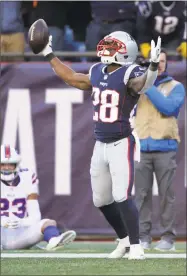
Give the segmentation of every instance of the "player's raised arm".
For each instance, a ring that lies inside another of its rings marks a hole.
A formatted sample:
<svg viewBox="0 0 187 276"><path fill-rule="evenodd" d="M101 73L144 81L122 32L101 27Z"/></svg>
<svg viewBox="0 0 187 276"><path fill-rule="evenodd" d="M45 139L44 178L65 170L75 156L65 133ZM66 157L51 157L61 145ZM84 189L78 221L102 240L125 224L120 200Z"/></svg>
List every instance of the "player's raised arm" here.
<svg viewBox="0 0 187 276"><path fill-rule="evenodd" d="M77 73L69 67L62 63L54 54L52 50L52 36L49 36L48 28L44 20L40 19L36 21L35 21L31 27L30 27L28 36L29 44L32 50L35 54L42 53L50 63L53 69L58 76L65 81L68 85L84 90L91 88L91 84L89 78L89 76L85 74Z"/></svg>
<svg viewBox="0 0 187 276"><path fill-rule="evenodd" d="M45 54L48 49L49 48L45 48L43 52L44 56L47 58L56 74L61 78L69 85L83 90L87 90L91 88L91 85L90 80L88 75L80 73L77 73L69 67L64 64L53 54L52 50L51 48L51 53L47 53L47 55L45 55ZM49 47L48 44L47 47Z"/></svg>
<svg viewBox="0 0 187 276"><path fill-rule="evenodd" d="M149 88L153 85L157 77L158 71L158 67L160 55L161 47L161 39L162 38L158 37L157 44L155 47L155 43L152 39L151 44L151 54L150 58L151 62L147 70L144 74L139 77L133 78L130 79L128 83L128 88L132 91L141 94L143 93Z"/></svg>

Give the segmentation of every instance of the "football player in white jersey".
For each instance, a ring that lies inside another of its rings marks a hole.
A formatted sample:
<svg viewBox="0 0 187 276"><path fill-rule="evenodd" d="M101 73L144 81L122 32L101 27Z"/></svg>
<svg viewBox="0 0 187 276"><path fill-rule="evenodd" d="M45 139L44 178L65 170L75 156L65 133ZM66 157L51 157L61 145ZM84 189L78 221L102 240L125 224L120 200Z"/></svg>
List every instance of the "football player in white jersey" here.
<svg viewBox="0 0 187 276"><path fill-rule="evenodd" d="M1 145L1 161L0 165L1 179L1 196L0 201L1 223L1 249L22 249L29 248L41 241L46 241L47 243L46 250L53 250L71 242L75 239L76 235L75 231L70 230L61 234L58 228L55 220L47 219L41 219L41 214L38 199L38 179L35 173L33 173L28 169L21 169L20 166L21 156L16 151L16 150L8 145Z"/></svg>

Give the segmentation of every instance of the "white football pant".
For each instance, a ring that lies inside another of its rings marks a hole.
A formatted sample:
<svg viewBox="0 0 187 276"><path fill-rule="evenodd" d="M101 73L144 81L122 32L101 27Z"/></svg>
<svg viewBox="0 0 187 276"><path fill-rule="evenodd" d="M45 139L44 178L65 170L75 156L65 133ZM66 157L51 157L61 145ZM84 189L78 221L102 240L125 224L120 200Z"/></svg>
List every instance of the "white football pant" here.
<svg viewBox="0 0 187 276"><path fill-rule="evenodd" d="M134 170L135 148L135 139L133 135L130 135L129 137L110 143L103 143L99 141L96 141L93 152L90 171L91 177L91 183L93 195L93 202L96 207L100 207L111 204L114 201L121 202L127 199L131 194L132 189L134 181Z"/></svg>
<svg viewBox="0 0 187 276"><path fill-rule="evenodd" d="M15 229L5 228L6 227L1 227L1 244L4 250L5 249L12 250L29 248L43 240L43 235L41 231L43 224L49 219L44 219L31 226L27 227L19 227Z"/></svg>

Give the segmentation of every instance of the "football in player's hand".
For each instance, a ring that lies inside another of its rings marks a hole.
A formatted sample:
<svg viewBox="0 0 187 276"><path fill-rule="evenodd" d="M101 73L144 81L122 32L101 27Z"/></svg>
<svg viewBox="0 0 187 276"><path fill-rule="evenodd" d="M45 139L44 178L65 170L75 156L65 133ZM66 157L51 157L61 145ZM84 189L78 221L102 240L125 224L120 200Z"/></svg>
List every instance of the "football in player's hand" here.
<svg viewBox="0 0 187 276"><path fill-rule="evenodd" d="M48 27L46 23L43 19L38 19L40 20L35 21L31 26L28 33L28 41L31 48L34 53L37 54L41 52L45 47L47 44L49 40L49 32Z"/></svg>

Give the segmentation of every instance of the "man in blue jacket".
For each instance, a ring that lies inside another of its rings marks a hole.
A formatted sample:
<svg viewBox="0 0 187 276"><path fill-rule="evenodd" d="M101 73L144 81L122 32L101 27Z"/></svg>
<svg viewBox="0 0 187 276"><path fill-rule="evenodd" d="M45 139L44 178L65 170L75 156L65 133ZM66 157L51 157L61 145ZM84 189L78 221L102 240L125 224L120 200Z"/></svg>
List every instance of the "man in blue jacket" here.
<svg viewBox="0 0 187 276"><path fill-rule="evenodd" d="M152 239L150 234L152 226L151 222L152 206L152 197L153 173L155 173L158 185L160 205L161 238L154 249L161 250L175 250L174 242L176 237L174 226L175 218L175 197L173 189L173 181L177 167L176 160L176 155L180 141L177 119L180 109L184 102L185 94L184 86L168 75L167 68L167 54L163 49L160 55L160 59L157 79L154 84L145 94L140 96L136 112L135 125L135 129L140 139L141 151L141 161L135 165L135 187L136 193L135 200L139 211L140 221L140 238L144 249L150 249Z"/></svg>

